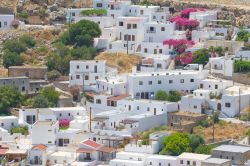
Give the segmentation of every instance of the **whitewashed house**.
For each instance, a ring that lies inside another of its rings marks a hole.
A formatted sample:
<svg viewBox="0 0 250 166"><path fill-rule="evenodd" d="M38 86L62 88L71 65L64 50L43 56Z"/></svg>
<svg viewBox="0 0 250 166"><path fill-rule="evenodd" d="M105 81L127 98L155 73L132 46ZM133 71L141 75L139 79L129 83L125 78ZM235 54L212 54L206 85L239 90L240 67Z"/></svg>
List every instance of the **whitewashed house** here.
<svg viewBox="0 0 250 166"><path fill-rule="evenodd" d="M0 122L1 128L8 130L10 133L11 128L19 126L18 125L18 118L14 116L1 116L0 118Z"/></svg>
<svg viewBox="0 0 250 166"><path fill-rule="evenodd" d="M116 75L116 70L107 66L105 61L91 60L93 61L71 61L70 64L69 82L69 86L73 86L76 85L80 86L85 90L90 90L96 87L96 80L101 79L99 78L104 78L109 75Z"/></svg>
<svg viewBox="0 0 250 166"><path fill-rule="evenodd" d="M31 129L32 135L31 133L32 144L35 145L41 144L48 145L55 145L57 144L56 140L58 131L59 131L59 126L58 122L48 121L36 121L32 126L32 131Z"/></svg>
<svg viewBox="0 0 250 166"><path fill-rule="evenodd" d="M205 79L200 81L199 89L194 90L192 94L184 96L181 98L180 107L180 111L186 112L203 113L209 114L213 112L215 110L221 110L221 96L222 96L225 89L230 87L234 85L232 81L215 79Z"/></svg>
<svg viewBox="0 0 250 166"><path fill-rule="evenodd" d="M178 165L177 161L177 157L173 156L161 155L153 155L148 157L147 158L145 164L147 166L164 166L162 165L169 166L176 166Z"/></svg>
<svg viewBox="0 0 250 166"><path fill-rule="evenodd" d="M250 90L248 87L232 86L234 87L227 88L222 96L221 103L221 113L226 117L233 117L239 115L242 110L249 106L250 96Z"/></svg>
<svg viewBox="0 0 250 166"><path fill-rule="evenodd" d="M48 151L47 150L47 146L46 146L42 144L38 144L40 145L36 145L31 148L29 152L29 164L33 166L34 164L34 166L37 165L35 166L40 165L46 165L47 163L47 155Z"/></svg>
<svg viewBox="0 0 250 166"><path fill-rule="evenodd" d="M201 28L207 25L208 22L217 20L217 15L218 11L214 10L204 10L206 11L202 11L192 12L190 13L189 18L195 20L199 21L200 25L199 23L199 27L201 27Z"/></svg>
<svg viewBox="0 0 250 166"><path fill-rule="evenodd" d="M219 57L209 58L209 63L210 73L215 74L224 75L222 76L228 77L232 77L232 75L234 71L233 66L234 60L233 58L229 56L224 56L226 57Z"/></svg>
<svg viewBox="0 0 250 166"><path fill-rule="evenodd" d="M4 29L11 28L11 22L14 21L15 18L13 12L10 10L9 9L0 7L0 30Z"/></svg>
<svg viewBox="0 0 250 166"><path fill-rule="evenodd" d="M192 165L201 166L201 162L206 160L207 159L211 157L211 155L198 154L194 153L189 153L185 152L183 153L177 157L177 165L182 166L188 166Z"/></svg>
<svg viewBox="0 0 250 166"><path fill-rule="evenodd" d="M189 93L198 88L199 84L199 81L207 77L208 73L204 70L199 71L187 70L171 70L173 71L159 72L136 73L128 75L128 94L130 94L132 98L136 98L147 99L154 97L158 90L163 90L168 92L170 91L177 90L175 91L185 92Z"/></svg>

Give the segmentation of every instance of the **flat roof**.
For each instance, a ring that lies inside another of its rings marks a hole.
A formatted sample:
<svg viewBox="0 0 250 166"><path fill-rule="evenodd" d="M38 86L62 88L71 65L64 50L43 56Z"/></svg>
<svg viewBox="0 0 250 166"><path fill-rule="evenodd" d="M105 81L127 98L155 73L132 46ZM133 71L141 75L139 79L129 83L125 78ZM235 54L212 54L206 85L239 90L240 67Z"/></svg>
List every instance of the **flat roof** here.
<svg viewBox="0 0 250 166"><path fill-rule="evenodd" d="M170 75L168 76L175 75L191 74L197 74L201 72L202 71L194 70L173 70L169 71L165 71L153 72L148 72L134 73L127 76L132 77L136 77L151 76L149 77L154 76L163 76Z"/></svg>
<svg viewBox="0 0 250 166"><path fill-rule="evenodd" d="M0 119L17 119L17 117L15 116L0 116Z"/></svg>
<svg viewBox="0 0 250 166"><path fill-rule="evenodd" d="M196 113L192 112L181 111L175 112L168 113L174 115L187 116L197 117L206 116L205 114Z"/></svg>
<svg viewBox="0 0 250 166"><path fill-rule="evenodd" d="M202 160L205 160L211 156L211 155L198 154L194 153L189 153L185 152L183 153L182 154L178 156L178 158L185 159Z"/></svg>
<svg viewBox="0 0 250 166"><path fill-rule="evenodd" d="M150 159L159 159L172 160L177 160L177 157L173 156L161 155L153 155L147 158Z"/></svg>
<svg viewBox="0 0 250 166"><path fill-rule="evenodd" d="M222 164L230 161L232 161L228 159L214 158L209 158L204 161L202 162L207 163L218 164Z"/></svg>
<svg viewBox="0 0 250 166"><path fill-rule="evenodd" d="M24 76L20 76L16 77L0 77L1 80L4 80L9 79L7 80L14 79L28 79L28 77Z"/></svg>
<svg viewBox="0 0 250 166"><path fill-rule="evenodd" d="M13 14L12 10L11 10L7 8L0 7L0 15L13 15Z"/></svg>
<svg viewBox="0 0 250 166"><path fill-rule="evenodd" d="M213 149L214 150L228 152L229 152L244 153L250 151L250 147L243 146L233 145L223 145L219 146Z"/></svg>

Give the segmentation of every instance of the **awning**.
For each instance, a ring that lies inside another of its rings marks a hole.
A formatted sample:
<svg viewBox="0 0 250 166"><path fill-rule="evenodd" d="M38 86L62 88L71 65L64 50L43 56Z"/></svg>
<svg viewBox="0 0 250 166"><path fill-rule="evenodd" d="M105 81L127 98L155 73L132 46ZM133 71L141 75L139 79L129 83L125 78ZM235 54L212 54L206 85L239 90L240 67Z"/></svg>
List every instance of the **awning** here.
<svg viewBox="0 0 250 166"><path fill-rule="evenodd" d="M129 96L128 94L125 94L121 95L109 97L108 98L107 100L113 101L117 101L125 98Z"/></svg>
<svg viewBox="0 0 250 166"><path fill-rule="evenodd" d="M116 152L116 149L109 147L104 147L106 146L100 148L96 151L104 152L105 153L109 153Z"/></svg>
<svg viewBox="0 0 250 166"><path fill-rule="evenodd" d="M83 148L80 148L75 151L78 153L91 153L95 151L95 150Z"/></svg>

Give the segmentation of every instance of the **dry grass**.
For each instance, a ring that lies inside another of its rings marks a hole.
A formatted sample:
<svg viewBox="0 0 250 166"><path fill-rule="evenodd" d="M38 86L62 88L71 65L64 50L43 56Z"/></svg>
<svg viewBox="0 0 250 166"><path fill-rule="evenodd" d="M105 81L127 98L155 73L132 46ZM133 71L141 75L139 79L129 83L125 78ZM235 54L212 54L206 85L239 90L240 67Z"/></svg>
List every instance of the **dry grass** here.
<svg viewBox="0 0 250 166"><path fill-rule="evenodd" d="M250 128L243 124L240 124L226 123L227 122L220 124L215 124L215 141L220 141L228 139L233 139L238 140L244 138L244 137L246 133ZM207 143L208 143L212 141L212 137L213 127L211 126L207 128L201 128L197 127L193 130L195 134L197 134L202 135L205 139Z"/></svg>
<svg viewBox="0 0 250 166"><path fill-rule="evenodd" d="M122 73L131 72L134 65L139 63L140 59L140 57L135 55L129 55L122 53L110 53L104 52L100 54L94 59L99 60L106 60L108 65L110 65L118 68L118 72Z"/></svg>
<svg viewBox="0 0 250 166"><path fill-rule="evenodd" d="M0 77L4 77L8 76L8 69L2 68L0 68Z"/></svg>

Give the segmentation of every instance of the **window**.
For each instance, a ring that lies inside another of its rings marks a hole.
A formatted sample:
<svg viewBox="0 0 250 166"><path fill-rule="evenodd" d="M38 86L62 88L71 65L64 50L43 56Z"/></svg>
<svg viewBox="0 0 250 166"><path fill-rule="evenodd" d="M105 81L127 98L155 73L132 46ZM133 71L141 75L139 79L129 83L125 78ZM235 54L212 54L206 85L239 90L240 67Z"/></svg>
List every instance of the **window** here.
<svg viewBox="0 0 250 166"><path fill-rule="evenodd" d="M161 163L159 163L159 166L161 166Z"/></svg>
<svg viewBox="0 0 250 166"><path fill-rule="evenodd" d="M4 123L1 123L2 128L4 125Z"/></svg>
<svg viewBox="0 0 250 166"><path fill-rule="evenodd" d="M151 85L152 85L152 81L148 81L148 84Z"/></svg>
<svg viewBox="0 0 250 166"><path fill-rule="evenodd" d="M95 76L95 80L99 79L98 78L98 76Z"/></svg>
<svg viewBox="0 0 250 166"><path fill-rule="evenodd" d="M168 166L171 166L170 162L169 164L168 162Z"/></svg>
<svg viewBox="0 0 250 166"><path fill-rule="evenodd" d="M158 80L158 84L161 84L161 80Z"/></svg>
<svg viewBox="0 0 250 166"><path fill-rule="evenodd" d="M184 83L184 79L182 79L181 78L180 83Z"/></svg>
<svg viewBox="0 0 250 166"><path fill-rule="evenodd" d="M127 24L127 29L131 29L131 24Z"/></svg>
<svg viewBox="0 0 250 166"><path fill-rule="evenodd" d="M133 29L137 29L137 24L133 24Z"/></svg>
<svg viewBox="0 0 250 166"><path fill-rule="evenodd" d="M200 84L200 88L202 89L203 88L203 84Z"/></svg>
<svg viewBox="0 0 250 166"><path fill-rule="evenodd" d="M162 49L159 49L159 54L162 54Z"/></svg>
<svg viewBox="0 0 250 166"><path fill-rule="evenodd" d="M215 89L218 89L218 85L215 85Z"/></svg>
<svg viewBox="0 0 250 166"><path fill-rule="evenodd" d="M23 91L25 91L25 87L23 85L22 90Z"/></svg>
<svg viewBox="0 0 250 166"><path fill-rule="evenodd" d="M196 161L193 161L193 166L196 166Z"/></svg>
<svg viewBox="0 0 250 166"><path fill-rule="evenodd" d="M5 26L7 26L7 22L5 20L4 25Z"/></svg>
<svg viewBox="0 0 250 166"><path fill-rule="evenodd" d="M132 41L135 41L135 35L132 35Z"/></svg>
<svg viewBox="0 0 250 166"><path fill-rule="evenodd" d="M86 69L89 69L89 67L90 66L86 65Z"/></svg>
<svg viewBox="0 0 250 166"><path fill-rule="evenodd" d="M173 80L169 80L169 84L172 84L173 82Z"/></svg>
<svg viewBox="0 0 250 166"><path fill-rule="evenodd" d="M119 22L119 26L123 26L123 22Z"/></svg>
<svg viewBox="0 0 250 166"><path fill-rule="evenodd" d="M157 54L157 49L154 49L154 54Z"/></svg>
<svg viewBox="0 0 250 166"><path fill-rule="evenodd" d="M197 105L194 105L193 108L196 109L197 109Z"/></svg>
<svg viewBox="0 0 250 166"><path fill-rule="evenodd" d="M147 48L144 48L144 53L147 53Z"/></svg>
<svg viewBox="0 0 250 166"><path fill-rule="evenodd" d="M77 69L79 69L79 65L77 65Z"/></svg>
<svg viewBox="0 0 250 166"><path fill-rule="evenodd" d="M80 79L80 75L76 75L76 79Z"/></svg>
<svg viewBox="0 0 250 166"><path fill-rule="evenodd" d="M70 112L69 114L68 112L68 116L71 116Z"/></svg>
<svg viewBox="0 0 250 166"><path fill-rule="evenodd" d="M140 14L143 15L144 11L142 10L140 10Z"/></svg>
<svg viewBox="0 0 250 166"><path fill-rule="evenodd" d="M103 6L102 3L98 3L97 2L96 7L102 7Z"/></svg>
<svg viewBox="0 0 250 166"><path fill-rule="evenodd" d="M124 35L124 40L127 41L128 39L128 35Z"/></svg>
<svg viewBox="0 0 250 166"><path fill-rule="evenodd" d="M147 107L147 111L150 111L150 109L151 108Z"/></svg>
<svg viewBox="0 0 250 166"><path fill-rule="evenodd" d="M231 107L231 103L225 103L225 107L230 108Z"/></svg>
<svg viewBox="0 0 250 166"><path fill-rule="evenodd" d="M101 100L100 99L96 99L96 103L99 104L101 104Z"/></svg>
<svg viewBox="0 0 250 166"><path fill-rule="evenodd" d="M61 118L62 114L62 113L60 113L59 115Z"/></svg>
<svg viewBox="0 0 250 166"><path fill-rule="evenodd" d="M152 165L152 162L150 162L150 165Z"/></svg>
<svg viewBox="0 0 250 166"><path fill-rule="evenodd" d="M139 85L143 85L143 82L141 81L139 81Z"/></svg>
<svg viewBox="0 0 250 166"><path fill-rule="evenodd" d="M190 165L190 161L187 161L187 165Z"/></svg>
<svg viewBox="0 0 250 166"><path fill-rule="evenodd" d="M74 17L75 15L74 11L73 13L70 14Z"/></svg>
<svg viewBox="0 0 250 166"><path fill-rule="evenodd" d="M161 31L165 31L165 27L161 27Z"/></svg>
<svg viewBox="0 0 250 166"><path fill-rule="evenodd" d="M130 112L131 109L131 105L130 104L128 108Z"/></svg>
<svg viewBox="0 0 250 166"><path fill-rule="evenodd" d="M194 79L190 79L190 82L194 82Z"/></svg>
<svg viewBox="0 0 250 166"><path fill-rule="evenodd" d="M183 164L183 160L180 160L180 164Z"/></svg>
<svg viewBox="0 0 250 166"><path fill-rule="evenodd" d="M85 80L89 80L89 76L87 75L85 75Z"/></svg>
<svg viewBox="0 0 250 166"><path fill-rule="evenodd" d="M138 111L140 109L138 105L137 108Z"/></svg>

